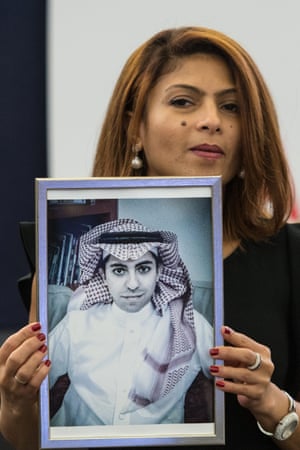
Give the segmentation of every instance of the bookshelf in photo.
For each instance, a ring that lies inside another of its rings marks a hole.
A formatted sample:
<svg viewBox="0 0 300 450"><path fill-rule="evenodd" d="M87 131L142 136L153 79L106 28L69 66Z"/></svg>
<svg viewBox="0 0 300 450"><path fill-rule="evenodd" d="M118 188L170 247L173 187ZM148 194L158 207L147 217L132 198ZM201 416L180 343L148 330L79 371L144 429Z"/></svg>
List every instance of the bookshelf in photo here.
<svg viewBox="0 0 300 450"><path fill-rule="evenodd" d="M95 226L108 221L117 219L117 199L79 200L48 200L48 284L71 287L69 288L73 289L77 288L79 277L78 250L80 236L85 233Z"/></svg>

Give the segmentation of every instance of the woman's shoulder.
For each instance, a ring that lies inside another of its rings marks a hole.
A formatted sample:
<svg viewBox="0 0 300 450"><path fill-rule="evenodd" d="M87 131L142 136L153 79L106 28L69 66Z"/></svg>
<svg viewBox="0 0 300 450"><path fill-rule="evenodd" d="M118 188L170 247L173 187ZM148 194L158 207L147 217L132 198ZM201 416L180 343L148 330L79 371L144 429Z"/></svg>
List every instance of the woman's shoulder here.
<svg viewBox="0 0 300 450"><path fill-rule="evenodd" d="M299 277L300 265L300 223L290 223L292 224L287 224L286 228L287 232L287 237L288 255L290 263L291 271L294 276L294 282L298 283L300 279Z"/></svg>
<svg viewBox="0 0 300 450"><path fill-rule="evenodd" d="M224 281L226 289L232 290L232 282L235 285L243 285L253 283L253 280L259 281L261 288L265 287L267 279L274 284L286 282L290 275L299 271L300 259L300 224L293 224L287 223L275 234L267 239L257 242L250 240L243 241L241 247L224 260Z"/></svg>
<svg viewBox="0 0 300 450"><path fill-rule="evenodd" d="M35 271L35 222L23 222L25 221L19 223L19 228L20 232L21 240L25 253L29 267L29 273L19 278L18 283L18 288L23 302L28 312L30 308L31 294L31 290L33 278L33 275Z"/></svg>
<svg viewBox="0 0 300 450"><path fill-rule="evenodd" d="M243 240L240 245L229 257L225 259L225 262L242 258L248 258L260 256L260 258L262 254L270 254L281 253L294 248L299 248L300 244L300 223L286 223L277 233L263 240L257 242L252 240Z"/></svg>
<svg viewBox="0 0 300 450"><path fill-rule="evenodd" d="M289 223L285 225L285 226L289 239L296 243L297 245L297 242L300 246L300 223Z"/></svg>
<svg viewBox="0 0 300 450"><path fill-rule="evenodd" d="M282 228L278 234L272 240L280 249L280 246L285 248L288 254L289 258L293 257L297 255L299 265L300 263L300 223L286 223Z"/></svg>

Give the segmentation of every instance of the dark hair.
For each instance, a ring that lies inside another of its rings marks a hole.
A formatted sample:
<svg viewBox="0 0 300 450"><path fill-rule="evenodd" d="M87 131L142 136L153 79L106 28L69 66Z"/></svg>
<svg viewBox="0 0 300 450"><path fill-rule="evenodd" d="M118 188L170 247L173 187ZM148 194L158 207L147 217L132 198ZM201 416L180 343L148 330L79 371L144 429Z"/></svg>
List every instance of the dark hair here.
<svg viewBox="0 0 300 450"><path fill-rule="evenodd" d="M257 66L247 52L236 42L227 36L214 30L198 27L183 27L159 32L137 49L127 61L116 84L106 115L98 145L94 164L93 175L99 177L147 175L147 160L143 170L135 171L131 168L132 148L141 122L144 116L149 93L162 75L173 71L177 66L178 62L187 56L199 53L217 54L224 59L231 71L238 91L241 122L241 137L243 178L236 176L224 187L223 209L224 237L229 240L244 239L262 240L277 232L286 221L290 214L293 202L293 188L290 174L280 135L276 112L270 93Z"/></svg>

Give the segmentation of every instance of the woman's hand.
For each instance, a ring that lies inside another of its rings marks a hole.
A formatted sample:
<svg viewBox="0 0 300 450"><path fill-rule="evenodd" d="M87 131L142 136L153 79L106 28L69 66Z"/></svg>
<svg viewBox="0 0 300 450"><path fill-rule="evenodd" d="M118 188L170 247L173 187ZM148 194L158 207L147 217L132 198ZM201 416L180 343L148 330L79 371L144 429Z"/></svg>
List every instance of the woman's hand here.
<svg viewBox="0 0 300 450"><path fill-rule="evenodd" d="M11 408L15 409L29 402L32 403L36 401L39 388L43 380L49 372L50 361L45 358L47 354L46 337L41 331L41 326L38 322L28 325L6 339L0 349L0 380L1 406L4 403L9 404Z"/></svg>
<svg viewBox="0 0 300 450"><path fill-rule="evenodd" d="M225 341L230 345L213 348L210 352L212 357L217 360L223 360L225 365L215 365L211 366L211 374L219 379L216 382L216 386L224 392L232 393L237 395L239 403L253 412L266 412L270 406L269 403L268 394L274 369L273 363L271 359L271 353L268 347L258 343L245 335L234 331L228 327L222 327L222 334ZM251 367L256 361L258 356L261 364L255 369L251 371Z"/></svg>
<svg viewBox="0 0 300 450"><path fill-rule="evenodd" d="M49 372L50 368L50 361L46 358L47 352L46 337L41 331L40 323L36 322L28 325L6 339L0 349L0 393L1 397L0 422L0 430L3 436L17 449L34 449L38 448L38 410L37 406L38 392L41 384Z"/></svg>
<svg viewBox="0 0 300 450"><path fill-rule="evenodd" d="M288 413L289 407L289 400L285 393L270 380L274 370L274 365L272 361L270 349L241 333L233 331L231 328L223 326L221 330L224 339L229 345L212 348L210 351L211 356L215 359L216 363L210 367L211 374L216 378L216 383L217 388L227 393L235 394L241 406L247 408L266 431L273 433L280 420ZM281 448L294 450L300 448L300 429L299 425L293 435L288 439L284 441L276 441L277 446ZM300 413L300 406L298 402L296 406L298 417ZM223 360L223 365L217 364L217 360Z"/></svg>

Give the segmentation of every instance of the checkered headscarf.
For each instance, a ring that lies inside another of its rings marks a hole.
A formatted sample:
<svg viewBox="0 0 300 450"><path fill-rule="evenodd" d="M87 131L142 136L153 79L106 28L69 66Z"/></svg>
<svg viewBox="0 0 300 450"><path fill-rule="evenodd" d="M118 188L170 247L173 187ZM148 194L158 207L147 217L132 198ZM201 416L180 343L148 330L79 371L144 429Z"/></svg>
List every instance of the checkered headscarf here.
<svg viewBox="0 0 300 450"><path fill-rule="evenodd" d="M111 303L113 300L111 296L102 274L98 269L104 254L110 254L123 261L130 259L133 260L140 258L147 252L156 248L161 262L160 273L158 284L152 299L155 306L159 311L165 305L177 298L185 299L186 303L185 308L186 310L187 320L193 324L193 315L191 299L191 283L189 274L179 254L177 237L173 232L167 231L159 231L162 242L118 243L116 244L99 242L102 234L109 232L139 232L141 231L148 232L152 231L133 219L121 219L113 221L104 223L95 227L81 237L79 249L80 277L80 284L83 285L87 299L83 304L81 309L86 309L96 303Z"/></svg>
<svg viewBox="0 0 300 450"><path fill-rule="evenodd" d="M157 313L163 316L166 310L170 318L170 325L167 330L160 330L148 348L144 350L144 360L151 372L151 376L147 377L144 368L140 376L137 374L135 385L131 393L131 399L137 405L143 405L148 404L169 393L186 371L195 348L195 336L192 299L191 297L192 287L188 271L179 254L177 236L171 231L159 231L160 240L148 242L136 242L131 238L130 242L121 243L101 242L102 234L117 233L124 233L142 232L146 234L152 231L133 219L118 219L95 227L81 237L79 249L80 281L87 297L80 309L87 309L98 303L111 303L113 300L104 279L104 274L100 268L104 255L110 254L124 261L129 259L134 260L139 258L149 251L157 252L159 260L159 277L152 300Z"/></svg>

